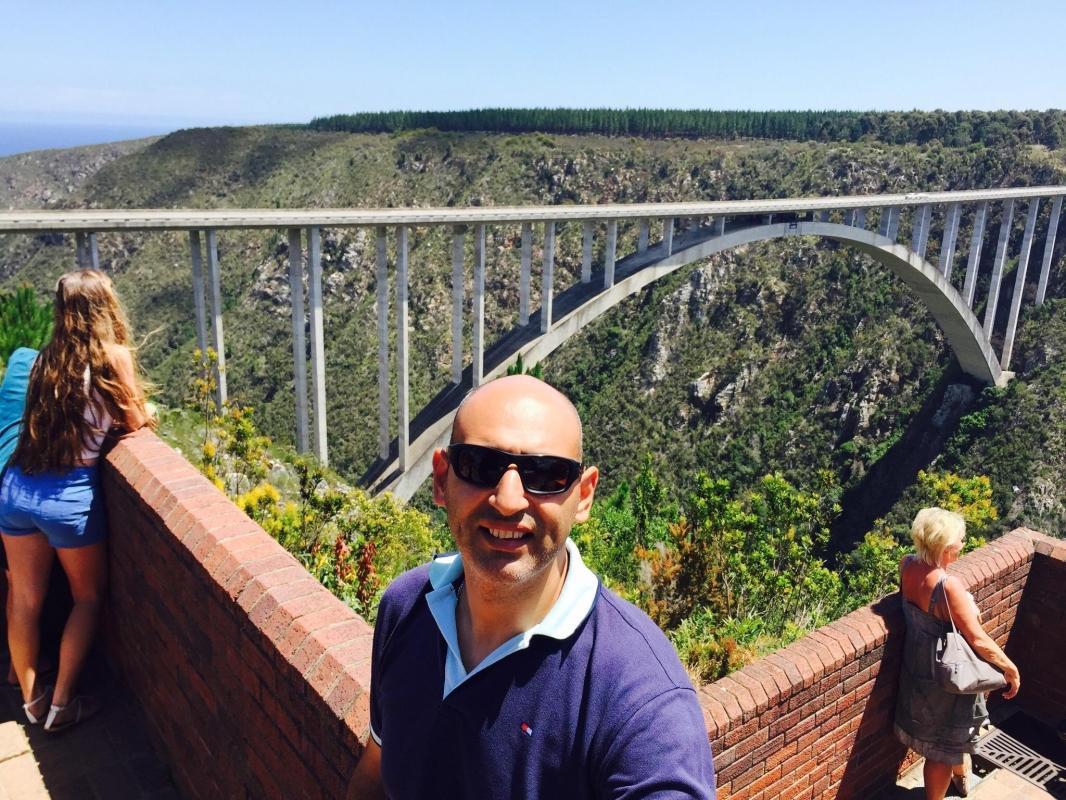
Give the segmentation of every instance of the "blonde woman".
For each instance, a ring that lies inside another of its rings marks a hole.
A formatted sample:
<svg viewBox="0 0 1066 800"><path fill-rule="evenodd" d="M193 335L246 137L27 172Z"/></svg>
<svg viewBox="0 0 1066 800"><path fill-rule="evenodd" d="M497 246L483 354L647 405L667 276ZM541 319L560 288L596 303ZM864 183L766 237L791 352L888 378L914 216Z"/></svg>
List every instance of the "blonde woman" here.
<svg viewBox="0 0 1066 800"><path fill-rule="evenodd" d="M24 701L27 720L54 732L82 721L98 708L93 698L75 695L77 681L96 630L107 577L107 523L100 489L98 459L106 436L113 428L127 432L148 424L145 396L130 347L128 323L108 277L97 270L81 270L61 276L56 288L53 337L37 358L30 375L22 432L0 486L0 532L9 563L11 603L8 627L9 649ZM38 679L39 622L52 562L56 556L69 581L74 606L62 632L56 686L43 686Z"/></svg>
<svg viewBox="0 0 1066 800"><path fill-rule="evenodd" d="M951 628L950 618L976 654L1003 672L1008 686L1003 698L1012 699L1020 688L1019 670L981 626L979 609L958 578L944 571L959 558L965 540L965 523L961 515L934 507L920 510L912 523L911 535L917 552L902 559L900 570L906 633L894 730L901 741L925 757L924 778L926 800L942 800L953 778L961 796L968 794L968 755L974 751L980 727L987 718L984 694L956 695L942 690L931 673L936 641Z"/></svg>

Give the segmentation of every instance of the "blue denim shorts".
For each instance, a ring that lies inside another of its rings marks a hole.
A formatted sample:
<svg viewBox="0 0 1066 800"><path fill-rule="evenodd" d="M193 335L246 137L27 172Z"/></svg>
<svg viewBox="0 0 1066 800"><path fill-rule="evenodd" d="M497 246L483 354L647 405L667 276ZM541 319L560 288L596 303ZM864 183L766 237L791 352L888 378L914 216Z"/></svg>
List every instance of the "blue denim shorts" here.
<svg viewBox="0 0 1066 800"><path fill-rule="evenodd" d="M46 536L50 545L57 548L75 548L102 542L107 536L106 512L100 487L100 473L98 465L87 467L76 467L66 472L27 475L11 464L5 471L0 489L0 532L10 536L28 535L40 531Z"/></svg>

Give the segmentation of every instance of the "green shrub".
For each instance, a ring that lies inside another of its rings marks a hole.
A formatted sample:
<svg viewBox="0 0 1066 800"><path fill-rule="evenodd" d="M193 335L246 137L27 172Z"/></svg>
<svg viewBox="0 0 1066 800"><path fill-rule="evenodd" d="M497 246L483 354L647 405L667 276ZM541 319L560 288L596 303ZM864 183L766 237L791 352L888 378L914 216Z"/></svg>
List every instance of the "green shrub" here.
<svg viewBox="0 0 1066 800"><path fill-rule="evenodd" d="M39 349L47 342L51 334L53 319L52 304L38 302L34 290L29 287L23 287L10 292L0 293L0 367L4 366L11 353L20 347Z"/></svg>

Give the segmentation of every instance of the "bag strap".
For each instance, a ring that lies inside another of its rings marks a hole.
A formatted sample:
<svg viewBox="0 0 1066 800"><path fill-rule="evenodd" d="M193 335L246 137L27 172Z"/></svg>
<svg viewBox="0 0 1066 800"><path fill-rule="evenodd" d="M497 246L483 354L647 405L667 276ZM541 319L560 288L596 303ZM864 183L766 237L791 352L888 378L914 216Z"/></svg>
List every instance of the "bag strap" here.
<svg viewBox="0 0 1066 800"><path fill-rule="evenodd" d="M939 580L934 588L934 595L938 587L941 591L941 595L946 609L949 616L949 620L955 633L959 632L954 622L949 600L946 594L946 588L945 584L947 576L945 573Z"/></svg>

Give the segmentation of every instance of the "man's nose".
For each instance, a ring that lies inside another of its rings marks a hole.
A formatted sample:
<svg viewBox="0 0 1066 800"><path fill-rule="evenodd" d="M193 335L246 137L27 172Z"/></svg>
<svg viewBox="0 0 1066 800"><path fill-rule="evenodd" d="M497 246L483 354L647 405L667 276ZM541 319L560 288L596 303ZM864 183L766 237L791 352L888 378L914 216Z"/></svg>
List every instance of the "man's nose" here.
<svg viewBox="0 0 1066 800"><path fill-rule="evenodd" d="M495 491L490 498L490 503L502 514L509 515L525 509L529 504L521 478L516 468L511 468L506 470L499 480Z"/></svg>

